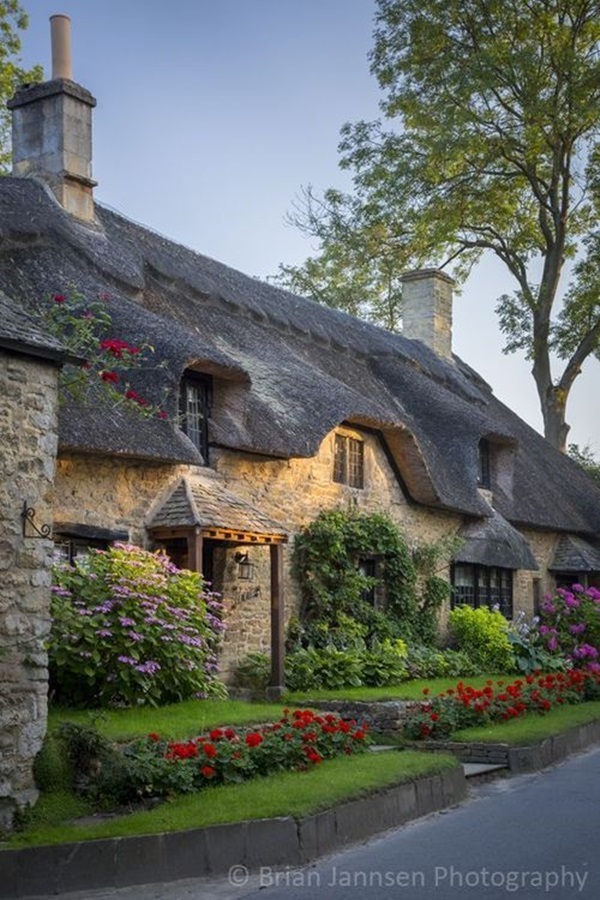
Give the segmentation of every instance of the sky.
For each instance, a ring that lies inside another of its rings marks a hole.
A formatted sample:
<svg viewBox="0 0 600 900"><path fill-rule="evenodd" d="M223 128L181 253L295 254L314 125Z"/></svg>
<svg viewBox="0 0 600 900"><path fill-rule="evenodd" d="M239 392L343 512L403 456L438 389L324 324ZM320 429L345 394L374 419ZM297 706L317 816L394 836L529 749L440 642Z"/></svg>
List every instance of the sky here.
<svg viewBox="0 0 600 900"><path fill-rule="evenodd" d="M98 182L95 199L170 238L256 277L275 274L280 263L298 264L317 249L285 219L302 186L349 188L348 175L338 169L339 129L345 121L377 118L380 93L369 68L368 53L372 44L374 0L169 0L20 0L31 21L22 38L22 63L40 63L50 78L49 16L58 12L71 16L74 78L99 100L94 113L94 177ZM494 311L498 295L512 290L499 262L481 262L455 299L453 350L489 382L497 396L541 432L541 417L529 363L517 355L506 356ZM600 362L589 359L572 392L566 419L572 427L568 440L600 452Z"/></svg>

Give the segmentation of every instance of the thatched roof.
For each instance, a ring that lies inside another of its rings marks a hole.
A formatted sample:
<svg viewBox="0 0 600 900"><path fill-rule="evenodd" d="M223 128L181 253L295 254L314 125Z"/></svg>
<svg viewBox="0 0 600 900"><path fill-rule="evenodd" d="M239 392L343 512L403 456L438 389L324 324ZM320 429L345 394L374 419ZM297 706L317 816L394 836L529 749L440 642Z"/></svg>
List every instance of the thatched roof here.
<svg viewBox="0 0 600 900"><path fill-rule="evenodd" d="M496 511L491 517L467 523L458 534L463 539L463 543L454 556L454 561L502 568L538 570L538 565L525 538L501 516Z"/></svg>
<svg viewBox="0 0 600 900"><path fill-rule="evenodd" d="M558 542L551 565L549 567L550 571L579 573L588 572L600 572L600 545L590 543L582 538L575 535L561 535Z"/></svg>
<svg viewBox="0 0 600 900"><path fill-rule="evenodd" d="M495 494L499 511L510 522L588 534L600 531L600 493L575 463L553 450L546 441L496 399L488 385L460 360L445 361L421 344L268 285L166 239L98 205L98 227L81 225L63 211L41 186L32 180L5 178L0 181L0 287L18 306L72 286L92 297L107 294L115 335L138 343L146 341L155 347L155 360L166 365L138 375L147 399L159 401L167 391L166 409L175 417L177 410L177 385L189 365L214 375L215 394L210 429L211 441L224 447L284 458L313 456L326 434L343 420L370 426L381 432L413 501L478 517L489 515L489 507L477 491L477 447L482 437L497 446L503 472ZM197 451L174 423L134 417L125 409L99 408L97 399L86 406L66 408L60 418L61 448L176 462L201 462Z"/></svg>
<svg viewBox="0 0 600 900"><path fill-rule="evenodd" d="M43 332L34 318L23 310L0 291L0 348L15 352L59 362L67 361L71 358L67 351L58 340Z"/></svg>

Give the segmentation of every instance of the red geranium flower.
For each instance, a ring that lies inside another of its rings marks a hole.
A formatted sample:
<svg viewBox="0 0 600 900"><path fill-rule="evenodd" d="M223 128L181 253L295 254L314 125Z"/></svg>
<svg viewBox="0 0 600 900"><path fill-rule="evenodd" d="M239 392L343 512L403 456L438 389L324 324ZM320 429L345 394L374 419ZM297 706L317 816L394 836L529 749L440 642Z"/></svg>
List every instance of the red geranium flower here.
<svg viewBox="0 0 600 900"><path fill-rule="evenodd" d="M250 747L256 747L260 745L263 741L263 737L258 733L251 733L246 735L245 742Z"/></svg>
<svg viewBox="0 0 600 900"><path fill-rule="evenodd" d="M217 748L211 743L205 743L203 746L203 750L206 756L210 758L214 758L217 754Z"/></svg>
<svg viewBox="0 0 600 900"><path fill-rule="evenodd" d="M207 778L213 778L216 774L216 770L212 766L206 765L201 767L200 771L203 776Z"/></svg>

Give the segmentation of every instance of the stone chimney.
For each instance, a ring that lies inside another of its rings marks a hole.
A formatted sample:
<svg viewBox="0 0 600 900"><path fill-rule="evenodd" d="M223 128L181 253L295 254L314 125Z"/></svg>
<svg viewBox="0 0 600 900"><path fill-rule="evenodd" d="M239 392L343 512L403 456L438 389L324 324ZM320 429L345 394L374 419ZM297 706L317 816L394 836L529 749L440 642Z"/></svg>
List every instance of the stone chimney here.
<svg viewBox="0 0 600 900"><path fill-rule="evenodd" d="M23 86L7 104L12 111L12 149L13 161L12 174L17 177L31 177L43 182L50 188L63 208L78 219L89 222L94 222L93 189L96 184L92 179L92 110L97 102L88 91L72 80L70 44L70 18L64 14L50 17L52 45L52 80L39 84Z"/></svg>
<svg viewBox="0 0 600 900"><path fill-rule="evenodd" d="M422 341L441 357L452 359L452 309L454 280L441 270L428 268L408 272L402 276L403 335L408 338Z"/></svg>

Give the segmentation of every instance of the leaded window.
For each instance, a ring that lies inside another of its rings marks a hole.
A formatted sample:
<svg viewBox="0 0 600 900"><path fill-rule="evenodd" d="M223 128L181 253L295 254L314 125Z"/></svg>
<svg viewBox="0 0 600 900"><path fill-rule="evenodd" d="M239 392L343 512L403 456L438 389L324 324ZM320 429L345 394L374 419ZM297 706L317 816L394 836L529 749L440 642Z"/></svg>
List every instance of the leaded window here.
<svg viewBox="0 0 600 900"><path fill-rule="evenodd" d="M200 452L206 465L208 465L208 420L210 413L211 389L211 380L210 376L187 372L182 380L180 392L180 416L181 428Z"/></svg>
<svg viewBox="0 0 600 900"><path fill-rule="evenodd" d="M468 605L473 608L486 607L497 607L502 614L510 619L513 614L513 573L511 569L496 567L489 567L471 564L458 563L453 566L452 579L452 606L463 605Z"/></svg>
<svg viewBox="0 0 600 900"><path fill-rule="evenodd" d="M364 485L364 446L363 441L343 434L336 434L334 448L334 465L333 480L338 483L345 484L351 487L362 489Z"/></svg>

